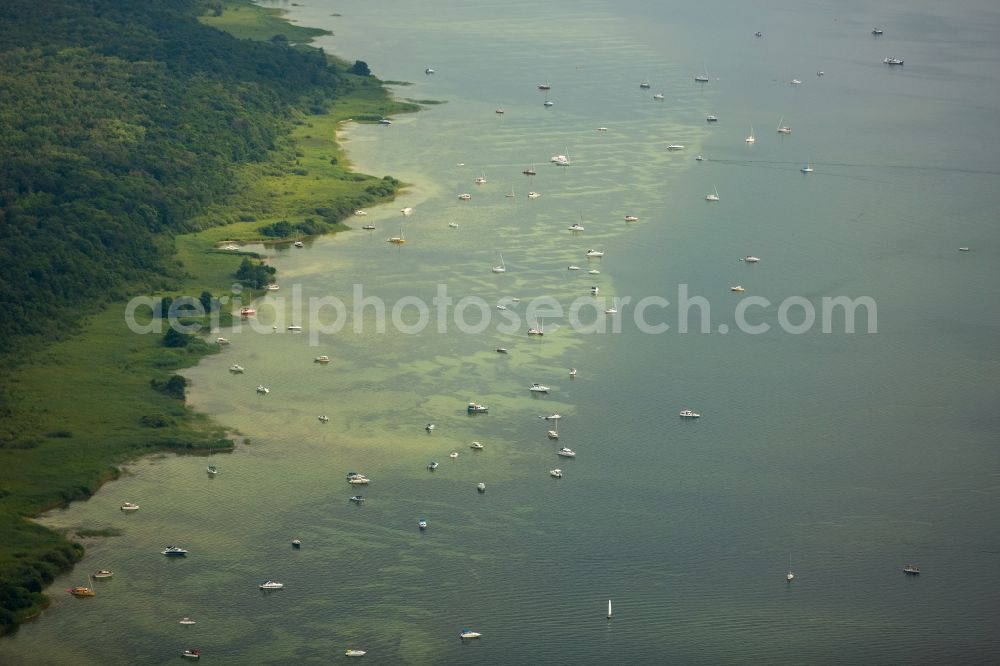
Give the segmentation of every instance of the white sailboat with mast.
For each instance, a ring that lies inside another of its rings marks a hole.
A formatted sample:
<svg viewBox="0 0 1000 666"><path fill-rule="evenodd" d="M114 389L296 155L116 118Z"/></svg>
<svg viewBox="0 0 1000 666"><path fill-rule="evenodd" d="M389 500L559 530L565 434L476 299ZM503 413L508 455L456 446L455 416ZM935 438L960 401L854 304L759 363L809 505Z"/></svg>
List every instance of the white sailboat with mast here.
<svg viewBox="0 0 1000 666"><path fill-rule="evenodd" d="M506 268L502 256L501 252L499 255L500 262L498 265L494 265L491 269L493 273L506 273Z"/></svg>

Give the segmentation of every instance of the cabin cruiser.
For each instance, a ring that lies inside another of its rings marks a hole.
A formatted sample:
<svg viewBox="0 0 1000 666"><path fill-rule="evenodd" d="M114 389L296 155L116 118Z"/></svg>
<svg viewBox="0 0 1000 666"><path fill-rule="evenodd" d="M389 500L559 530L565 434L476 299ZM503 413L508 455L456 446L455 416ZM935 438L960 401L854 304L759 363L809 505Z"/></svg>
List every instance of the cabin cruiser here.
<svg viewBox="0 0 1000 666"><path fill-rule="evenodd" d="M95 579L105 579L113 577L113 572L105 569L101 569L91 576Z"/></svg>
<svg viewBox="0 0 1000 666"><path fill-rule="evenodd" d="M742 260L747 263L756 263L760 261L761 260L757 257L750 255L746 255Z"/></svg>
<svg viewBox="0 0 1000 666"><path fill-rule="evenodd" d="M679 416L685 418L699 418L700 414L693 411L689 409L686 409L679 412Z"/></svg>
<svg viewBox="0 0 1000 666"><path fill-rule="evenodd" d="M560 414L556 413L545 416L540 416L540 418L542 418L546 420L559 420L562 418Z"/></svg>
<svg viewBox="0 0 1000 666"><path fill-rule="evenodd" d="M241 317L247 317L255 315L256 313L255 309L251 307L243 307L240 311Z"/></svg>
<svg viewBox="0 0 1000 666"><path fill-rule="evenodd" d="M432 460L427 466L428 470L433 471L437 469L439 465L439 463L435 461Z"/></svg>
<svg viewBox="0 0 1000 666"><path fill-rule="evenodd" d="M272 283L267 286L267 290L271 291L275 291L280 290L280 286L277 284Z"/></svg>
<svg viewBox="0 0 1000 666"><path fill-rule="evenodd" d="M730 291L734 292L741 293L745 291L745 288L741 285L735 285L731 287L730 286Z"/></svg>
<svg viewBox="0 0 1000 666"><path fill-rule="evenodd" d="M354 495L349 498L349 501L353 502L358 504L363 503L365 498L361 495Z"/></svg>
<svg viewBox="0 0 1000 666"><path fill-rule="evenodd" d="M185 649L181 654L182 657L195 660L200 660L200 654L201 654L199 649Z"/></svg>
<svg viewBox="0 0 1000 666"><path fill-rule="evenodd" d="M366 650L353 649L349 649L345 652L345 656L350 657L361 657L367 654Z"/></svg>
<svg viewBox="0 0 1000 666"><path fill-rule="evenodd" d="M359 216L364 216L368 215L368 212L362 209L357 209L359 210L354 211L354 215Z"/></svg>
<svg viewBox="0 0 1000 666"><path fill-rule="evenodd" d="M192 625L196 623L196 621L191 619L190 618L185 616L180 619L179 624L184 625Z"/></svg>
<svg viewBox="0 0 1000 666"><path fill-rule="evenodd" d="M529 336L530 335L543 336L544 334L543 330L539 328L529 328L527 332Z"/></svg>
<svg viewBox="0 0 1000 666"><path fill-rule="evenodd" d="M473 639L480 638L482 634L479 632L474 631L470 628L466 627L461 631L460 636L461 639Z"/></svg>
<svg viewBox="0 0 1000 666"><path fill-rule="evenodd" d="M167 546L161 553L166 556L171 557L184 557L188 554L187 550L179 547L171 546Z"/></svg>
<svg viewBox="0 0 1000 666"><path fill-rule="evenodd" d="M904 63L903 59L899 59L892 57L886 57L883 62L889 65L903 65Z"/></svg>
<svg viewBox="0 0 1000 666"><path fill-rule="evenodd" d="M479 482L477 485L477 491L481 493L484 493L486 489L486 484L483 482Z"/></svg>
<svg viewBox="0 0 1000 666"><path fill-rule="evenodd" d="M484 405L474 402L469 402L467 408L467 412L471 414L474 413L488 413L488 407Z"/></svg>
<svg viewBox="0 0 1000 666"><path fill-rule="evenodd" d="M569 375L571 378L575 378L577 374L577 369L575 368L570 368L569 371Z"/></svg>
<svg viewBox="0 0 1000 666"><path fill-rule="evenodd" d="M540 197L540 193L533 191L529 191L528 195L527 195L529 199L536 199Z"/></svg>
<svg viewBox="0 0 1000 666"><path fill-rule="evenodd" d="M477 441L473 441L470 445L470 449L471 448L475 450L482 450L485 448L484 445Z"/></svg>
<svg viewBox="0 0 1000 666"><path fill-rule="evenodd" d="M908 575L920 575L920 570L918 566L914 564L906 564L903 568L903 572Z"/></svg>
<svg viewBox="0 0 1000 666"><path fill-rule="evenodd" d="M366 485L370 483L370 479L364 475L359 473L350 473L348 476L348 483L352 485Z"/></svg>
<svg viewBox="0 0 1000 666"><path fill-rule="evenodd" d="M283 589L284 586L283 583L268 580L258 586L262 590L278 590Z"/></svg>
<svg viewBox="0 0 1000 666"><path fill-rule="evenodd" d="M318 363L322 364L329 363L331 359L328 355L321 355L314 358L314 363Z"/></svg>
<svg viewBox="0 0 1000 666"><path fill-rule="evenodd" d="M421 517L418 521L418 526L420 530L424 530L427 528L428 524L427 520L425 517Z"/></svg>
<svg viewBox="0 0 1000 666"><path fill-rule="evenodd" d="M597 295L599 292L599 286L595 285L591 287L591 291L592 295Z"/></svg>
<svg viewBox="0 0 1000 666"><path fill-rule="evenodd" d="M650 84L648 82L644 81L639 84L640 89L648 89L650 88Z"/></svg>
<svg viewBox="0 0 1000 666"><path fill-rule="evenodd" d="M317 417L320 422L325 423L329 422L330 418L326 415L320 415Z"/></svg>
<svg viewBox="0 0 1000 666"><path fill-rule="evenodd" d="M533 392L544 393L549 393L549 387L542 385L538 383L534 383L529 386L529 391Z"/></svg>
<svg viewBox="0 0 1000 666"><path fill-rule="evenodd" d="M301 540L297 538L292 540L291 544L294 549L300 549L302 544Z"/></svg>
<svg viewBox="0 0 1000 666"><path fill-rule="evenodd" d="M561 469L557 468L550 470L550 476L554 477L555 478L560 478L562 477L562 473Z"/></svg>
<svg viewBox="0 0 1000 666"><path fill-rule="evenodd" d="M593 249L588 249L586 253L586 257L603 257L605 253L601 251Z"/></svg>
<svg viewBox="0 0 1000 666"><path fill-rule="evenodd" d="M572 271L576 271L580 270L580 267L575 265L569 265L566 269Z"/></svg>
<svg viewBox="0 0 1000 666"><path fill-rule="evenodd" d="M507 348L503 347L498 347L494 350L498 353L505 354L507 354L509 350Z"/></svg>
<svg viewBox="0 0 1000 666"><path fill-rule="evenodd" d="M229 339L222 337L218 337L216 340L217 345L222 345L222 346L231 344Z"/></svg>
<svg viewBox="0 0 1000 666"><path fill-rule="evenodd" d="M706 118L706 122L718 122L718 117L714 115L708 115Z"/></svg>
<svg viewBox="0 0 1000 666"><path fill-rule="evenodd" d="M638 217L634 215L625 215L623 219L627 222L633 222L638 221Z"/></svg>
<svg viewBox="0 0 1000 666"><path fill-rule="evenodd" d="M270 389L262 385L258 385L256 388L256 392L259 394L265 395L269 394L270 390Z"/></svg>
<svg viewBox="0 0 1000 666"><path fill-rule="evenodd" d="M472 196L468 193L463 193L459 195L458 194L458 199L461 200L471 200Z"/></svg>
<svg viewBox="0 0 1000 666"><path fill-rule="evenodd" d="M557 450L557 455L564 457L574 457L576 456L575 452L571 449L566 447L562 447L558 452Z"/></svg>
<svg viewBox="0 0 1000 666"><path fill-rule="evenodd" d="M290 331L294 332L298 332L303 330L303 327L300 325L293 325L295 324L287 326L287 330Z"/></svg>
<svg viewBox="0 0 1000 666"><path fill-rule="evenodd" d="M135 503L130 502L126 502L121 505L120 509L127 512L136 511L139 509L139 505Z"/></svg>
<svg viewBox="0 0 1000 666"><path fill-rule="evenodd" d="M670 144L666 147L668 151L679 151L684 149L684 145L680 144Z"/></svg>

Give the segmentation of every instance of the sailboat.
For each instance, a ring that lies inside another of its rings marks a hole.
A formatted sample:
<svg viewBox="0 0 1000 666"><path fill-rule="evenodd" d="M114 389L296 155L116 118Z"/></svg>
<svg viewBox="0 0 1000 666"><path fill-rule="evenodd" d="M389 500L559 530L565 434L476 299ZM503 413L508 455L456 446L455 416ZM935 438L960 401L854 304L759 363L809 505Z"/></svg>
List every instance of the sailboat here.
<svg viewBox="0 0 1000 666"><path fill-rule="evenodd" d="M806 174L811 173L813 172L813 168L811 165L811 163L807 162L805 166L800 169L801 172Z"/></svg>
<svg viewBox="0 0 1000 666"><path fill-rule="evenodd" d="M507 198L515 198L516 196L513 186L512 185L510 192L506 193L505 196Z"/></svg>
<svg viewBox="0 0 1000 666"><path fill-rule="evenodd" d="M779 121L777 128L777 132L780 134L790 134L793 130L788 126L783 124L783 116Z"/></svg>
<svg viewBox="0 0 1000 666"><path fill-rule="evenodd" d="M750 132L749 136L745 140L747 144L753 144L755 143L755 139L754 132L752 125L751 124Z"/></svg>
<svg viewBox="0 0 1000 666"><path fill-rule="evenodd" d="M607 619L611 619L612 617L612 602L609 598L608 603Z"/></svg>
<svg viewBox="0 0 1000 666"><path fill-rule="evenodd" d="M406 243L401 224L400 231L398 236L388 238L387 242L399 245Z"/></svg>
<svg viewBox="0 0 1000 666"><path fill-rule="evenodd" d="M697 82L706 82L710 81L707 70L707 65L704 70L704 73L700 74L694 76L694 80Z"/></svg>
<svg viewBox="0 0 1000 666"><path fill-rule="evenodd" d="M475 180L475 184L479 185L484 184L488 181L487 180L485 176L485 172L483 172L482 175Z"/></svg>
<svg viewBox="0 0 1000 666"><path fill-rule="evenodd" d="M794 580L795 576L790 567L790 556L789 554L788 567L786 575L786 582L790 582Z"/></svg>
<svg viewBox="0 0 1000 666"><path fill-rule="evenodd" d="M718 192L717 187L714 188L714 193L707 194L705 198L708 201L719 201L720 199Z"/></svg>
<svg viewBox="0 0 1000 666"><path fill-rule="evenodd" d="M502 253L499 254L500 261L499 265L495 265L491 267L492 272L497 273L505 273L506 271L505 265L502 257Z"/></svg>

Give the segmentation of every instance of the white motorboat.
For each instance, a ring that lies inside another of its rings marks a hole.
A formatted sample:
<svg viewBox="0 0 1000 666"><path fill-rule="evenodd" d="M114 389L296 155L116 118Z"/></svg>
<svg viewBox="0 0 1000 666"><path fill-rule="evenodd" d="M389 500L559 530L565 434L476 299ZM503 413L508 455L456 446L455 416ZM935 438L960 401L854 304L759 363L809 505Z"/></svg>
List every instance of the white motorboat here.
<svg viewBox="0 0 1000 666"><path fill-rule="evenodd" d="M798 79L794 79L794 77L790 82L791 85L798 85L802 83L802 81Z"/></svg>
<svg viewBox="0 0 1000 666"><path fill-rule="evenodd" d="M714 115L708 115L706 118L706 122L718 122L718 117Z"/></svg>
<svg viewBox="0 0 1000 666"><path fill-rule="evenodd" d="M258 394L265 395L269 394L270 390L270 389L262 385L258 385L256 388L256 391Z"/></svg>
<svg viewBox="0 0 1000 666"><path fill-rule="evenodd" d="M222 346L231 344L229 339L222 337L220 337L216 339L216 343Z"/></svg>
<svg viewBox="0 0 1000 666"><path fill-rule="evenodd" d="M213 464L209 464L206 468L207 474L211 477L217 476L219 474L220 470L217 465Z"/></svg>
<svg viewBox="0 0 1000 666"><path fill-rule="evenodd" d="M502 108L504 107L498 107L495 109L495 113L499 115L503 115L505 112L506 111Z"/></svg>
<svg viewBox="0 0 1000 666"><path fill-rule="evenodd" d="M425 431L429 432L433 431L436 427L437 426L433 423L428 423L425 427Z"/></svg>
<svg viewBox="0 0 1000 666"><path fill-rule="evenodd" d="M668 151L680 151L684 149L684 145L680 144L670 144L666 147Z"/></svg>
<svg viewBox="0 0 1000 666"><path fill-rule="evenodd" d="M352 485L366 485L370 483L370 479L367 477L362 475L358 475L348 479L348 483Z"/></svg>
<svg viewBox="0 0 1000 666"><path fill-rule="evenodd" d="M275 291L280 290L280 286L277 284L272 283L267 286L267 290L271 291Z"/></svg>
<svg viewBox="0 0 1000 666"><path fill-rule="evenodd" d="M557 455L564 457L575 457L576 453L571 449L566 447L562 447L561 449L557 451Z"/></svg>
<svg viewBox="0 0 1000 666"><path fill-rule="evenodd" d="M449 228L459 228L459 224L454 222L449 222L448 224Z"/></svg>
<svg viewBox="0 0 1000 666"><path fill-rule="evenodd" d="M730 286L730 291L734 292L741 293L745 291L745 288L741 285L735 285L731 287Z"/></svg>
<svg viewBox="0 0 1000 666"><path fill-rule="evenodd" d="M297 248L302 248L304 247L304 243L301 241L296 241L292 244Z"/></svg>
<svg viewBox="0 0 1000 666"><path fill-rule="evenodd" d="M331 359L328 355L321 355L314 358L314 363L318 363L323 364L329 363Z"/></svg>
<svg viewBox="0 0 1000 666"><path fill-rule="evenodd" d="M507 348L503 347L499 347L495 348L496 353L505 354L506 354L510 351Z"/></svg>
<svg viewBox="0 0 1000 666"><path fill-rule="evenodd" d="M188 550L178 547L172 546L168 546L160 553L168 557L184 557L188 554Z"/></svg>
<svg viewBox="0 0 1000 666"><path fill-rule="evenodd" d="M576 271L581 270L579 266L573 265L571 265L567 267L567 270L574 271Z"/></svg>
<svg viewBox="0 0 1000 666"><path fill-rule="evenodd" d="M474 450L482 450L485 448L483 444L477 441L473 441L470 445L470 447Z"/></svg>
<svg viewBox="0 0 1000 666"><path fill-rule="evenodd" d="M644 81L639 84L640 89L648 89L651 87L649 82L648 81Z"/></svg>
<svg viewBox="0 0 1000 666"><path fill-rule="evenodd" d="M440 464L436 461L432 460L427 466L428 470L433 471L437 469L439 465Z"/></svg>
<svg viewBox="0 0 1000 666"><path fill-rule="evenodd" d="M904 65L904 60L892 57L886 57L883 62L889 65Z"/></svg>
<svg viewBox="0 0 1000 666"><path fill-rule="evenodd" d="M325 423L329 422L330 418L326 415L320 415L317 417L320 422Z"/></svg>
<svg viewBox="0 0 1000 666"><path fill-rule="evenodd" d="M603 257L605 253L601 251L593 249L588 249L585 255L589 258L598 258Z"/></svg>
<svg viewBox="0 0 1000 666"><path fill-rule="evenodd" d="M456 197L460 200L471 200L472 196L468 193L463 193Z"/></svg>
<svg viewBox="0 0 1000 666"><path fill-rule="evenodd" d="M599 286L595 285L591 287L591 294L596 296L599 292Z"/></svg>
<svg viewBox="0 0 1000 666"><path fill-rule="evenodd" d="M757 257L751 255L747 255L741 260L747 263L756 263L760 261L761 260Z"/></svg>
<svg viewBox="0 0 1000 666"><path fill-rule="evenodd" d="M616 307L612 306L612 307L608 308L603 312L608 315L613 315L618 314L618 311Z"/></svg>
<svg viewBox="0 0 1000 666"><path fill-rule="evenodd" d="M196 623L196 621L191 619L190 618L185 616L180 619L179 624L184 625L192 625Z"/></svg>
<svg viewBox="0 0 1000 666"><path fill-rule="evenodd" d="M482 634L479 632L474 631L470 628L466 627L461 631L460 636L461 639L475 639L480 638Z"/></svg>
<svg viewBox="0 0 1000 666"><path fill-rule="evenodd" d="M561 419L562 418L560 414L556 413L545 416L540 416L540 418L542 418L546 420L551 420L556 421ZM571 370L572 374L573 370Z"/></svg>
<svg viewBox="0 0 1000 666"><path fill-rule="evenodd" d="M592 275L596 275L600 274L600 270L596 269L592 269L588 271L588 274Z"/></svg>
<svg viewBox="0 0 1000 666"><path fill-rule="evenodd" d="M533 191L529 191L528 195L527 195L529 199L536 199L540 197L540 193Z"/></svg>
<svg viewBox="0 0 1000 666"><path fill-rule="evenodd" d="M575 368L570 368L569 371L569 376L572 378L576 377L577 373L577 369Z"/></svg>
<svg viewBox="0 0 1000 666"><path fill-rule="evenodd" d="M538 86L536 87L540 90L546 91L551 89L551 85L547 82L545 83L536 85Z"/></svg>
<svg viewBox="0 0 1000 666"><path fill-rule="evenodd" d="M656 100L661 101L665 98L664 97L663 93L658 93L653 95L653 99Z"/></svg>
<svg viewBox="0 0 1000 666"><path fill-rule="evenodd" d="M354 649L349 649L345 652L345 656L350 657L361 657L366 655L368 653L364 650Z"/></svg>
<svg viewBox="0 0 1000 666"><path fill-rule="evenodd" d="M360 209L354 211L354 215L359 216L364 216L368 215L368 212L364 210Z"/></svg>
<svg viewBox="0 0 1000 666"><path fill-rule="evenodd" d="M555 429L547 431L547 438L555 440L559 439L559 434L557 429Z"/></svg>
<svg viewBox="0 0 1000 666"><path fill-rule="evenodd" d="M679 416L683 418L699 418L701 415L689 409L686 409L679 412Z"/></svg>
<svg viewBox="0 0 1000 666"><path fill-rule="evenodd" d="M529 391L539 393L548 393L550 389L546 386L542 385L538 383L534 383L529 386Z"/></svg>
<svg viewBox="0 0 1000 666"><path fill-rule="evenodd" d="M364 225L363 224L362 229L367 230L375 230L376 226L372 223L368 223Z"/></svg>
<svg viewBox="0 0 1000 666"><path fill-rule="evenodd" d="M258 585L259 589L264 590L280 590L284 587L283 583L268 580Z"/></svg>
<svg viewBox="0 0 1000 666"><path fill-rule="evenodd" d="M597 130L599 132L607 132L609 128L601 126L603 127L598 127Z"/></svg>
<svg viewBox="0 0 1000 666"><path fill-rule="evenodd" d="M287 330L290 331L295 332L299 332L303 330L303 327L300 325L293 325L295 324L287 326Z"/></svg>
<svg viewBox="0 0 1000 666"><path fill-rule="evenodd" d="M695 158L696 161L703 161L704 159L702 155L697 155Z"/></svg>
<svg viewBox="0 0 1000 666"><path fill-rule="evenodd" d="M717 188L716 186L713 193L707 194L705 198L707 201L711 201L718 202L720 199Z"/></svg>
<svg viewBox="0 0 1000 666"><path fill-rule="evenodd" d="M528 329L527 333L528 335L543 336L544 332L542 328L538 327L533 327Z"/></svg>
<svg viewBox="0 0 1000 666"><path fill-rule="evenodd" d="M497 310L504 311L508 310L508 309L505 305L501 304L498 304L495 306Z"/></svg>
<svg viewBox="0 0 1000 666"><path fill-rule="evenodd" d="M405 207L400 209L400 212L405 216L412 214L414 208L410 207Z"/></svg>
<svg viewBox="0 0 1000 666"><path fill-rule="evenodd" d="M562 470L558 468L557 468L550 470L549 475L555 478L561 478L562 476Z"/></svg>
<svg viewBox="0 0 1000 666"><path fill-rule="evenodd" d="M229 372L236 374L240 374L244 373L244 368L238 364L234 364L229 367Z"/></svg>
<svg viewBox="0 0 1000 666"><path fill-rule="evenodd" d="M479 482L477 485L477 491L483 494L486 490L486 484L483 482Z"/></svg>
<svg viewBox="0 0 1000 666"><path fill-rule="evenodd" d="M139 505L135 503L130 502L126 502L121 505L120 509L121 511L130 512L139 510Z"/></svg>
<svg viewBox="0 0 1000 666"><path fill-rule="evenodd" d="M801 172L806 174L813 173L814 170L810 163L808 163L800 169Z"/></svg>
<svg viewBox="0 0 1000 666"><path fill-rule="evenodd" d="M638 221L638 217L634 215L625 215L623 219L627 222L633 222Z"/></svg>

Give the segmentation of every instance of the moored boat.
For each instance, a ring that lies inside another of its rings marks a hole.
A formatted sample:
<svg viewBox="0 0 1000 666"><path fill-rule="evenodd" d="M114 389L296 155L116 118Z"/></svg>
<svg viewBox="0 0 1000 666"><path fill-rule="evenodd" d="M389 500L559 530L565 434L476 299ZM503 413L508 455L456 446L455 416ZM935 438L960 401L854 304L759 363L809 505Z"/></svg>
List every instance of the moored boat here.
<svg viewBox="0 0 1000 666"><path fill-rule="evenodd" d="M258 585L259 589L264 590L280 590L284 587L283 583L278 582L270 580L268 580Z"/></svg>
<svg viewBox="0 0 1000 666"><path fill-rule="evenodd" d="M353 649L349 649L345 652L345 656L350 657L361 657L367 654L366 650Z"/></svg>
<svg viewBox="0 0 1000 666"><path fill-rule="evenodd" d="M97 579L107 579L113 577L113 572L109 570L105 569L100 569L92 575L92 578Z"/></svg>
<svg viewBox="0 0 1000 666"><path fill-rule="evenodd" d="M554 478L562 478L562 470L558 468L556 468L549 471L550 475Z"/></svg>
<svg viewBox="0 0 1000 666"><path fill-rule="evenodd" d="M168 546L160 553L168 557L184 557L188 554L187 550L180 547Z"/></svg>
<svg viewBox="0 0 1000 666"><path fill-rule="evenodd" d="M482 634L479 632L473 631L470 627L466 627L461 630L460 637L462 639L475 639L480 638Z"/></svg>
<svg viewBox="0 0 1000 666"><path fill-rule="evenodd" d="M79 598L86 597L90 597L95 596L95 592L92 588L85 586L75 586L68 589L69 594Z"/></svg>
<svg viewBox="0 0 1000 666"><path fill-rule="evenodd" d="M483 482L479 482L477 485L477 491L483 494L486 490L486 484Z"/></svg>
<svg viewBox="0 0 1000 666"><path fill-rule="evenodd" d="M484 405L474 402L470 401L467 407L467 413L471 414L478 413L488 413L488 407Z"/></svg>
<svg viewBox="0 0 1000 666"><path fill-rule="evenodd" d="M917 565L913 564L906 564L903 568L904 574L909 575L920 575L920 569Z"/></svg>
<svg viewBox="0 0 1000 666"><path fill-rule="evenodd" d="M679 412L679 416L685 418L699 418L700 414L693 411L689 409L686 409Z"/></svg>
<svg viewBox="0 0 1000 666"><path fill-rule="evenodd" d="M120 506L121 511L130 512L139 510L139 505L131 502L125 502Z"/></svg>
<svg viewBox="0 0 1000 666"><path fill-rule="evenodd" d="M185 649L181 655L182 657L194 660L200 660L201 653L199 649Z"/></svg>
<svg viewBox="0 0 1000 666"><path fill-rule="evenodd" d="M557 450L557 455L564 457L575 457L575 452L571 449L567 447L562 447L558 452Z"/></svg>

